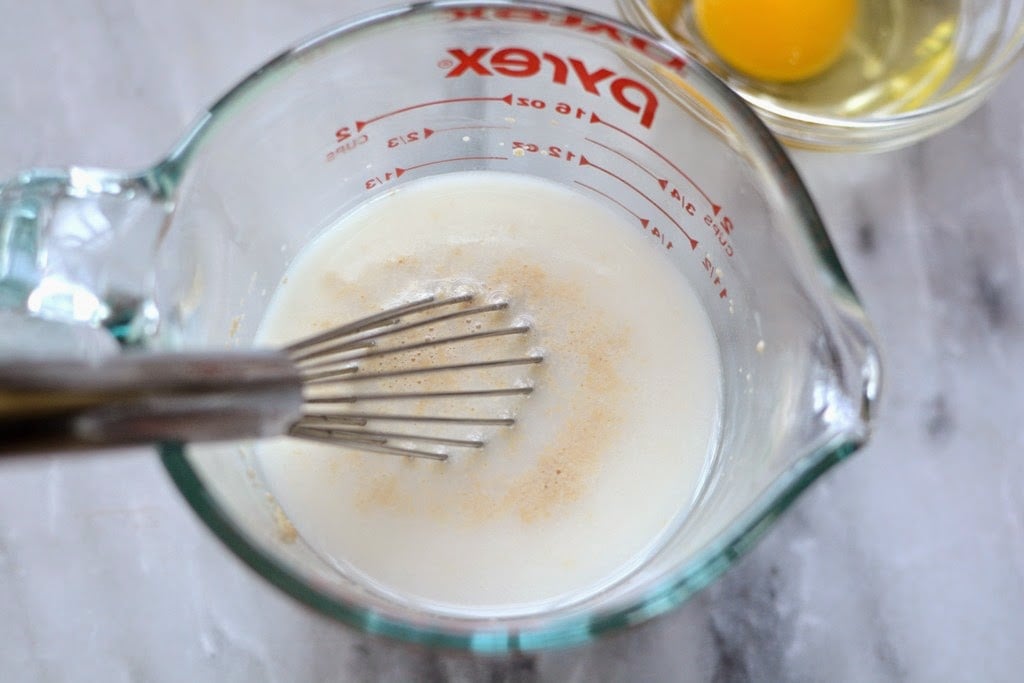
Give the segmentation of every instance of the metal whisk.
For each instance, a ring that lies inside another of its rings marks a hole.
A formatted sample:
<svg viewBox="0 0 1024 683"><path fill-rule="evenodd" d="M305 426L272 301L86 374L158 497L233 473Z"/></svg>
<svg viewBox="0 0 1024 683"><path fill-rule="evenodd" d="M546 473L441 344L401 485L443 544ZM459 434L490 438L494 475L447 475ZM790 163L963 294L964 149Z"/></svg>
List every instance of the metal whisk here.
<svg viewBox="0 0 1024 683"><path fill-rule="evenodd" d="M284 350L298 370L306 387L328 386L446 372L455 372L541 363L543 358L537 355L365 372L362 366L369 360L410 353L433 347L449 346L482 339L528 333L531 327L523 324L479 330L463 334L423 340L401 346L388 346L382 342L415 329L428 328L453 319L462 319L507 310L507 301L465 308L459 305L470 303L474 297L465 295L438 301L431 297L389 310L289 345ZM342 412L335 410L341 405L385 401L493 397L531 394L532 386L519 386L470 390L336 393L306 397L304 415L288 429L291 436L357 447L364 450L446 459L446 454L393 445L392 440L403 440L459 447L480 448L485 444L481 439L460 439L367 428L368 424L383 422L454 424L481 426L512 426L515 421L512 417L480 418L473 417L371 412ZM406 318L430 310L434 315L406 322Z"/></svg>
<svg viewBox="0 0 1024 683"><path fill-rule="evenodd" d="M515 421L511 415L451 415L429 410L445 400L462 402L491 397L528 395L533 387L521 379L508 386L430 390L358 390L359 384L402 381L416 385L425 375L454 374L456 378L493 368L542 363L541 355L462 360L439 364L407 362L431 351L459 352L484 339L528 334L529 324L485 326L482 321L493 321L494 314L509 308L506 302L474 304L472 294L439 299L431 297L399 306L290 344L280 351L240 351L212 354L124 354L94 363L78 361L25 361L0 363L0 454L172 441L201 441L284 435L368 451L445 460L449 452L438 447L482 448L483 438L437 434L437 426L456 425L472 428L511 426ZM415 411L353 410L358 404L388 404L395 401L414 403ZM447 323L463 319L477 325L471 332L442 335L433 332ZM416 426L414 430L385 427L389 422Z"/></svg>

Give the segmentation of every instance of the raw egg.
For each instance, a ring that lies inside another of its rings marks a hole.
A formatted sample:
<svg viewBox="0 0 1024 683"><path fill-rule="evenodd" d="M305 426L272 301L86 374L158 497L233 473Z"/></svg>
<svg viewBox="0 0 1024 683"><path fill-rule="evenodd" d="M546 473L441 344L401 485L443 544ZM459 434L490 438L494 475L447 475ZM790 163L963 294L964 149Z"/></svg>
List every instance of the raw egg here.
<svg viewBox="0 0 1024 683"><path fill-rule="evenodd" d="M856 18L858 0L694 0L694 16L697 27L708 46L730 67L756 79L775 82L790 82L808 79L825 71L842 55Z"/></svg>

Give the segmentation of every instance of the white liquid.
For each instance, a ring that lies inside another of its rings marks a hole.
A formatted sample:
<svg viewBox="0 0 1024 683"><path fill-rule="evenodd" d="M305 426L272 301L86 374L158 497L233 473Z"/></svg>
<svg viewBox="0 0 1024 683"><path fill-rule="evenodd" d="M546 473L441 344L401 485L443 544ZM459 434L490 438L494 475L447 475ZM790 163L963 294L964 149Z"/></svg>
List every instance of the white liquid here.
<svg viewBox="0 0 1024 683"><path fill-rule="evenodd" d="M526 338L508 338L460 352L469 359L518 355L540 348L546 357L542 365L507 369L503 381L525 380L536 388L529 398L473 399L480 416L493 416L506 409L517 413L515 428L489 428L484 451L459 451L444 463L377 454L365 454L288 439L267 443L258 456L269 488L305 542L347 572L398 598L450 611L512 613L585 597L635 569L685 513L693 498L717 434L721 369L710 324L689 285L641 228L585 196L556 185L521 176L488 172L451 174L416 181L363 206L326 231L297 257L273 298L260 328L259 342L277 345L429 293L448 293L466 288L513 302L509 321L525 315L535 330Z"/></svg>

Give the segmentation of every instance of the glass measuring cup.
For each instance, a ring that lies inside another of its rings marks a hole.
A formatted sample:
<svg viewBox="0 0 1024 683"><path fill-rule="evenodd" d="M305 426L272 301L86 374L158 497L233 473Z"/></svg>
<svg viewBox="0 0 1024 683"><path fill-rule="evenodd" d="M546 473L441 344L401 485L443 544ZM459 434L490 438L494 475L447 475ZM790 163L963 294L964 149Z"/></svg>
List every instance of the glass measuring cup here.
<svg viewBox="0 0 1024 683"><path fill-rule="evenodd" d="M84 170L25 174L0 188L0 299L11 341L37 347L38 325L48 326L49 353L77 353L75 330L150 348L218 348L249 345L269 297L296 252L351 208L404 182L434 173L491 169L529 174L574 187L619 211L692 282L714 326L724 369L721 441L684 524L638 570L599 595L548 610L499 618L456 617L380 595L340 573L297 539L268 500L247 445L161 445L162 460L192 506L238 555L275 584L327 614L360 628L412 641L491 652L567 645L652 616L676 604L723 570L814 477L865 441L878 378L876 354L861 310L803 188L778 146L735 96L681 54L613 21L575 10L525 3L440 3L398 8L346 25L280 55L220 100L165 160L137 174Z"/></svg>

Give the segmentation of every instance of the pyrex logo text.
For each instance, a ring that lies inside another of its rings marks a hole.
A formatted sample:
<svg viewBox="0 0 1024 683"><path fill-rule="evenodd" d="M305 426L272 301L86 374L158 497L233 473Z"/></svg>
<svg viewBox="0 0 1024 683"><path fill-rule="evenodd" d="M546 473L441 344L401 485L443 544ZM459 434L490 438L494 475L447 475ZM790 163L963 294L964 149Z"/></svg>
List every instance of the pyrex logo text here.
<svg viewBox="0 0 1024 683"><path fill-rule="evenodd" d="M494 20L507 22L545 24L572 29L591 36L596 36L613 41L637 51L676 72L682 72L685 66L683 57L668 50L662 45L625 26L604 21L568 10L554 9L542 9L535 7L457 7L446 10L453 21L482 20Z"/></svg>
<svg viewBox="0 0 1024 683"><path fill-rule="evenodd" d="M571 57L565 58L546 52L539 54L526 48L508 47L497 49L490 47L479 47L471 49L450 48L446 51L456 60L446 76L448 78L460 77L468 73L483 76L492 76L496 74L517 78L531 78L550 68L552 82L562 85L568 84L570 72L586 92L601 96L600 86L606 86L614 101L629 111L640 115L640 125L651 128L658 105L657 98L650 88L636 80L619 75L607 68L590 69L581 60Z"/></svg>

